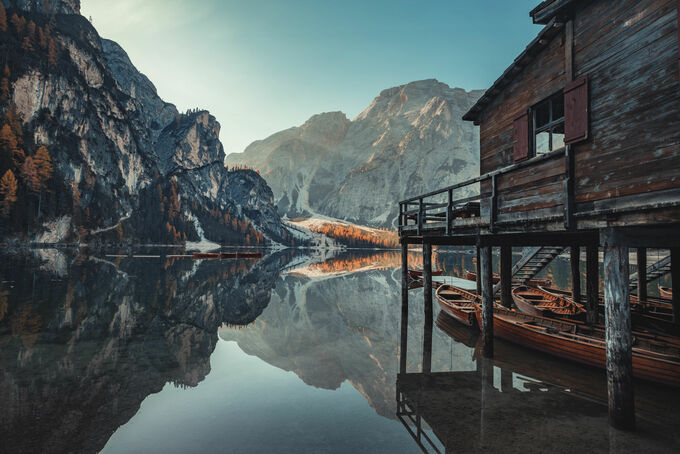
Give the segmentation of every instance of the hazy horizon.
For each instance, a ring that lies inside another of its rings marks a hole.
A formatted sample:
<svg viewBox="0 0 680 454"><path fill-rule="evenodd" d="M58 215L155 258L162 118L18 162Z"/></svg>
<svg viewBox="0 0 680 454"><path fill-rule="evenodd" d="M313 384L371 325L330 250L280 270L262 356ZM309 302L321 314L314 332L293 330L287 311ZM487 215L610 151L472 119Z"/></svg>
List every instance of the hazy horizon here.
<svg viewBox="0 0 680 454"><path fill-rule="evenodd" d="M135 66L153 82L162 98L182 111L196 107L209 110L222 125L220 137L227 153L242 152L247 145L281 130L302 124L315 113L341 111L351 118L356 117L384 89L422 79L436 79L451 86L467 90L486 89L537 34L541 27L532 24L528 13L539 0L504 1L489 0L476 3L433 1L426 8L419 2L405 0L394 2L379 0L367 5L355 0L342 3L293 1L287 3L265 0L256 5L230 1L207 0L198 5L176 0L147 0L142 4L133 0L121 0L113 4L104 0L82 0L82 15L90 17L102 37L116 41L124 48Z"/></svg>

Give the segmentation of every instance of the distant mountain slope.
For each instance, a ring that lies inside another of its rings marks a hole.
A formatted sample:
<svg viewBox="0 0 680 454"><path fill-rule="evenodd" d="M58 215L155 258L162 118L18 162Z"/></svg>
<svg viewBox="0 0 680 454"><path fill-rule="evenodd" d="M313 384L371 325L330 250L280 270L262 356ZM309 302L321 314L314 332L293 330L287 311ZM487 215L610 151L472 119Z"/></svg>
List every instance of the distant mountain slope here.
<svg viewBox="0 0 680 454"><path fill-rule="evenodd" d="M263 140L254 142L244 152L227 155L227 165L252 167L259 170L272 188L280 213L289 217L322 215L377 227L394 227L398 210L397 201L409 196L429 191L478 175L479 167L479 141L475 126L460 119L481 95L482 91L466 91L431 79L414 82L385 90L359 115L351 122L341 111L314 115L304 125L279 132Z"/></svg>
<svg viewBox="0 0 680 454"><path fill-rule="evenodd" d="M114 42L101 38L90 22L79 14L80 0L0 0L9 26L0 28L0 53L3 57L0 69L0 128L4 128L0 142L0 178L8 175L0 192L1 211L0 237L17 237L42 241L138 241L160 243L177 243L205 238L220 243L240 243L261 244L269 240L290 244L293 237L281 221L276 209L271 190L256 172L245 170L229 171L224 164L225 152L219 139L220 125L207 111L195 110L183 114L159 97L152 82L134 67L124 50ZM34 179L28 162L34 167L41 146L48 150L54 172L43 171L40 180ZM59 225L59 233L42 231Z"/></svg>

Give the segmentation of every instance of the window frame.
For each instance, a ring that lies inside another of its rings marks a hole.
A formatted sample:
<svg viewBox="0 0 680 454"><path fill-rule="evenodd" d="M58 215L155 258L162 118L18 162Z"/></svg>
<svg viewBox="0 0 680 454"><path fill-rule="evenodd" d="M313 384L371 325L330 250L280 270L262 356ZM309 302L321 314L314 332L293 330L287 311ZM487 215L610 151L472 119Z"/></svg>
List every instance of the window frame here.
<svg viewBox="0 0 680 454"><path fill-rule="evenodd" d="M565 148L566 144L559 148L553 148L553 128L561 124L566 126L565 118L564 99L564 90L559 90L535 104L530 109L532 125L532 146L529 152L529 158L551 153ZM548 105L549 115L547 123L539 128L536 125L536 120L538 107L547 103ZM537 135L544 132L548 132L548 146L549 150L543 153L537 153ZM562 117L553 120L553 109L554 99L558 97L559 95L562 99L563 106Z"/></svg>

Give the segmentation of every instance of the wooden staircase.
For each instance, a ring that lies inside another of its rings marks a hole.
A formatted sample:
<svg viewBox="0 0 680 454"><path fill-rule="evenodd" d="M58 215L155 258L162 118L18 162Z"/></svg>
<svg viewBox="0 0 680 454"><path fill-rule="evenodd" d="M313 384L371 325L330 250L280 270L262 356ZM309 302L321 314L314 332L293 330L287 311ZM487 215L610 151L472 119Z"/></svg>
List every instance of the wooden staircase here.
<svg viewBox="0 0 680 454"><path fill-rule="evenodd" d="M567 248L564 247L539 247L533 248L522 257L512 268L512 287L524 285L539 273L560 254ZM502 283L498 282L493 288L494 294L500 292Z"/></svg>
<svg viewBox="0 0 680 454"><path fill-rule="evenodd" d="M647 267L647 283L651 282L663 276L671 271L671 259L670 255L669 255ZM638 273L636 272L631 274L629 278L629 286L630 290L636 290L638 281Z"/></svg>

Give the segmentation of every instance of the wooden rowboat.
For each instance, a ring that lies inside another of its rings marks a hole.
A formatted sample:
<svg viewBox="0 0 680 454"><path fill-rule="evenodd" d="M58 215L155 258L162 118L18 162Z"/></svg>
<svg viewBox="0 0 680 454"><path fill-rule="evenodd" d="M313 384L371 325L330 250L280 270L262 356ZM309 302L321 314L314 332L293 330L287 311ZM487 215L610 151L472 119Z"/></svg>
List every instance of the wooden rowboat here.
<svg viewBox="0 0 680 454"><path fill-rule="evenodd" d="M220 259L233 259L254 258L260 258L264 255L260 252L220 252Z"/></svg>
<svg viewBox="0 0 680 454"><path fill-rule="evenodd" d="M192 255L192 259L196 260L201 259L218 259L219 257L219 253L215 253L209 252L211 253L206 253L194 252Z"/></svg>
<svg viewBox="0 0 680 454"><path fill-rule="evenodd" d="M494 310L494 335L498 337L520 345L577 362L604 369L606 365L606 348L605 331L600 328L572 322L534 316L496 306ZM680 386L680 339L653 335L647 333L633 332L633 372L635 377L675 386ZM481 305L475 304L475 312L478 324L481 327Z"/></svg>
<svg viewBox="0 0 680 454"><path fill-rule="evenodd" d="M512 289L512 294L515 304L520 311L530 315L546 317L554 317L574 319L581 319L585 317L586 312L584 307L570 299L547 292L540 289L524 286L520 286Z"/></svg>
<svg viewBox="0 0 680 454"><path fill-rule="evenodd" d="M659 298L650 297L645 301L640 301L637 296L631 294L630 297L632 324L634 329L637 328L662 332L674 335L680 333L677 326L673 322L672 305ZM570 299L572 296L571 292L547 287L538 287L543 291ZM599 294L599 304L598 309L600 313L604 313L604 293Z"/></svg>
<svg viewBox="0 0 680 454"><path fill-rule="evenodd" d="M416 280L420 279L422 280L424 272L423 270L408 269L408 275L410 279ZM432 276L440 276L442 275L442 271L440 270L433 270L432 272Z"/></svg>
<svg viewBox="0 0 680 454"><path fill-rule="evenodd" d="M474 309L474 304L481 301L479 296L460 288L445 284L436 289L435 295L442 310L456 320L467 326L476 327Z"/></svg>
<svg viewBox="0 0 680 454"><path fill-rule="evenodd" d="M660 286L659 287L659 293L662 298L667 299L672 299L672 290L670 287Z"/></svg>
<svg viewBox="0 0 680 454"><path fill-rule="evenodd" d="M549 279L536 278L529 280L528 285L533 287L544 286L548 286L552 285L552 281ZM465 276L465 280L477 281L477 276L476 272L466 271ZM493 284L497 284L500 280L500 275L496 273L493 273Z"/></svg>

